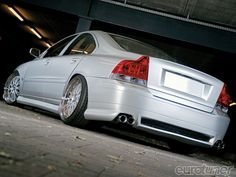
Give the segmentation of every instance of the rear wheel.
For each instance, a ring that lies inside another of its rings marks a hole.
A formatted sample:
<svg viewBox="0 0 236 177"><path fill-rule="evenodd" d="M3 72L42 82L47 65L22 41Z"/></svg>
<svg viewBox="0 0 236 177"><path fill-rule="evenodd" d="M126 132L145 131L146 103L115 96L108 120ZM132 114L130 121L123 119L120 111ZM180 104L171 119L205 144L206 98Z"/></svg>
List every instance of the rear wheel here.
<svg viewBox="0 0 236 177"><path fill-rule="evenodd" d="M19 95L20 89L20 77L18 72L14 72L14 73L10 75L5 84L3 98L4 99L6 103L11 104L15 104L17 99Z"/></svg>
<svg viewBox="0 0 236 177"><path fill-rule="evenodd" d="M87 125L88 121L84 119L84 113L87 107L88 98L88 94L87 83L85 79L82 75L78 75L74 77L73 77L69 83L68 84L64 94L63 95L59 108L59 111L61 119L65 124L74 125L76 125L82 127L86 125Z"/></svg>

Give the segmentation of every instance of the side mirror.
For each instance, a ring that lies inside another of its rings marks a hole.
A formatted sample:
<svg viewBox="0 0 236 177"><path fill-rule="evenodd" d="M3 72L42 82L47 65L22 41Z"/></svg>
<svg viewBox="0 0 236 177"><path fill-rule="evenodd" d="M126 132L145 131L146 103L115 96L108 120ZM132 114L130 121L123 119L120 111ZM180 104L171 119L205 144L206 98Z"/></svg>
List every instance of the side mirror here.
<svg viewBox="0 0 236 177"><path fill-rule="evenodd" d="M32 56L37 57L39 57L41 52L40 51L39 49L35 48L31 48L29 52Z"/></svg>

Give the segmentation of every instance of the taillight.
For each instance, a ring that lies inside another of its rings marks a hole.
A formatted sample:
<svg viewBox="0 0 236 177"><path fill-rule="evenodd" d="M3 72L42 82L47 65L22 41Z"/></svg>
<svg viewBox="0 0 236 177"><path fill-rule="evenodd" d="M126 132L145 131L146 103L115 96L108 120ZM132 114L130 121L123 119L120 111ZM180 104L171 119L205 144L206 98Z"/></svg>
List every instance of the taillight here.
<svg viewBox="0 0 236 177"><path fill-rule="evenodd" d="M111 78L132 83L141 85L145 86L147 85L148 75L149 61L149 57L147 56L143 56L135 60L123 60L119 63L118 63L114 69L113 69Z"/></svg>
<svg viewBox="0 0 236 177"><path fill-rule="evenodd" d="M225 108L225 112L227 112L229 106L232 101L228 92L226 84L225 83L222 89L219 97L217 103L221 106Z"/></svg>

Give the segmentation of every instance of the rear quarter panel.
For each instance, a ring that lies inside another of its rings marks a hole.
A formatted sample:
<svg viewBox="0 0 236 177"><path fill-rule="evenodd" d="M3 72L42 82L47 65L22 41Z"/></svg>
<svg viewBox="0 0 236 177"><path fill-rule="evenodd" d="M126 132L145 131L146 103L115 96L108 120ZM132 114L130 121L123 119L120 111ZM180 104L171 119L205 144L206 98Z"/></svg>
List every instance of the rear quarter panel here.
<svg viewBox="0 0 236 177"><path fill-rule="evenodd" d="M73 75L77 73L79 73L87 77L96 77L109 78L111 73L114 68L120 61L130 59L130 60L134 60L140 57L140 55L127 52L120 52L119 55L104 55L100 54L88 55L85 56L74 71Z"/></svg>

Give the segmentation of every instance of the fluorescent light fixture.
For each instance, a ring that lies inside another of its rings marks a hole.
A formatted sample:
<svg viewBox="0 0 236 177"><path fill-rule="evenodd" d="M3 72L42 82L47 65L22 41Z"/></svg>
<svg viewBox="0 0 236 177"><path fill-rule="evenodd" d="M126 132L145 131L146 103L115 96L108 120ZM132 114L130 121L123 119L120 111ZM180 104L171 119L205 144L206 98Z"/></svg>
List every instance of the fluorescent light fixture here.
<svg viewBox="0 0 236 177"><path fill-rule="evenodd" d="M24 21L24 19L22 15L18 12L16 12L18 11L14 9L14 7L7 6L7 7L12 14L16 17L22 22ZM40 39L42 39L43 38L37 30L33 27L27 26L27 29L28 27L30 31ZM51 45L49 42L45 42L45 44L48 48L52 46Z"/></svg>
<svg viewBox="0 0 236 177"><path fill-rule="evenodd" d="M28 28L40 39L42 39L42 37L34 28L30 27Z"/></svg>
<svg viewBox="0 0 236 177"><path fill-rule="evenodd" d="M18 18L20 21L24 21L24 20L19 13L16 12L13 8L8 6L8 8L14 16Z"/></svg>
<svg viewBox="0 0 236 177"><path fill-rule="evenodd" d="M47 42L45 42L45 43L48 48L51 47L51 46L52 45Z"/></svg>
<svg viewBox="0 0 236 177"><path fill-rule="evenodd" d="M229 105L231 108L231 106L235 106L236 104L236 102L234 102Z"/></svg>

